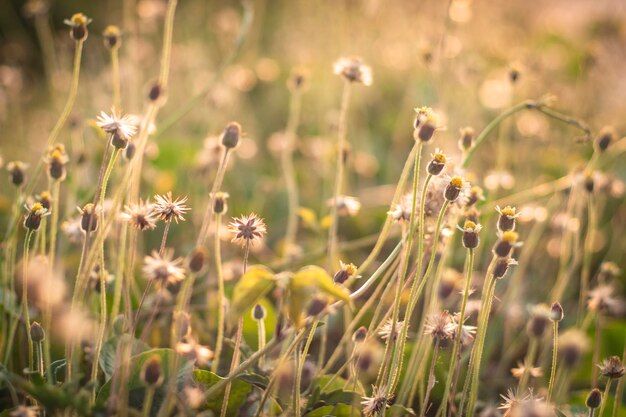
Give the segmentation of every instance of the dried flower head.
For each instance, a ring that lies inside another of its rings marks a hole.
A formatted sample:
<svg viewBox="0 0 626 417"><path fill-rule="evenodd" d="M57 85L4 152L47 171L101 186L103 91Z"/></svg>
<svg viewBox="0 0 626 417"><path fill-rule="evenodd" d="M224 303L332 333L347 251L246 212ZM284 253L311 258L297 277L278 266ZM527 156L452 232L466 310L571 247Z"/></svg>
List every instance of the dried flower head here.
<svg viewBox="0 0 626 417"><path fill-rule="evenodd" d="M128 142L137 131L136 122L128 115L121 116L116 113L115 109L111 109L111 113L110 115L102 111L97 118L96 125L111 136L111 142L117 149L124 149L128 144Z"/></svg>
<svg viewBox="0 0 626 417"><path fill-rule="evenodd" d="M25 182L26 178L25 172L29 165L21 161L10 161L6 167L10 177L10 182L17 187L21 186Z"/></svg>
<svg viewBox="0 0 626 417"><path fill-rule="evenodd" d="M431 153L431 159L427 166L427 172L432 175L439 175L444 168L448 160L448 158L438 147L432 155Z"/></svg>
<svg viewBox="0 0 626 417"><path fill-rule="evenodd" d="M608 359L604 359L602 363L598 365L601 375L602 375L610 379L618 379L624 376L626 372L625 368L619 356L612 356Z"/></svg>
<svg viewBox="0 0 626 417"><path fill-rule="evenodd" d="M462 242L464 247L468 249L474 249L478 246L480 241L478 234L482 228L482 226L470 220L466 220L463 227L457 226L457 228L463 232L462 237Z"/></svg>
<svg viewBox="0 0 626 417"><path fill-rule="evenodd" d="M214 200L213 207L213 212L216 214L222 214L226 212L228 208L227 201L229 194L225 192L217 192L214 196L211 194Z"/></svg>
<svg viewBox="0 0 626 417"><path fill-rule="evenodd" d="M509 267L514 266L519 264L516 259L505 257L499 257L496 261L493 272L495 278L500 279L504 277L508 271Z"/></svg>
<svg viewBox="0 0 626 417"><path fill-rule="evenodd" d="M348 196L339 195L336 199L332 198L327 201L327 206L331 207L336 203L337 214L342 217L349 217L356 216L360 210L361 204L357 198Z"/></svg>
<svg viewBox="0 0 626 417"><path fill-rule="evenodd" d="M92 232L97 230L98 224L98 215L101 209L96 207L93 203L88 203L83 206L83 208L77 207L77 209L81 215L81 229L86 232Z"/></svg>
<svg viewBox="0 0 626 417"><path fill-rule="evenodd" d="M461 327L460 339L463 346L469 346L473 341L477 328L478 327L464 324ZM460 317L460 313L455 313L452 318L452 324L454 333L455 335L458 331ZM469 314L464 317L464 323L469 318Z"/></svg>
<svg viewBox="0 0 626 417"><path fill-rule="evenodd" d="M70 36L73 40L78 41L83 41L87 39L88 33L87 26L91 23L92 19L88 18L88 17L81 13L76 13L69 19L65 19L64 22L66 25L70 26Z"/></svg>
<svg viewBox="0 0 626 417"><path fill-rule="evenodd" d="M393 334L394 340L402 329L404 322L402 321L396 321L394 328L393 321L390 317L381 327L379 331L379 334L383 340L388 340Z"/></svg>
<svg viewBox="0 0 626 417"><path fill-rule="evenodd" d="M447 310L444 310L439 313L432 314L427 317L424 329L424 334L440 340L451 339L455 333L455 328L452 322L452 318Z"/></svg>
<svg viewBox="0 0 626 417"><path fill-rule="evenodd" d="M497 256L502 257L508 257L513 249L521 246L523 242L518 242L519 235L513 231L508 231L504 232L499 232L499 240L494 244L493 251Z"/></svg>
<svg viewBox="0 0 626 417"><path fill-rule="evenodd" d="M387 396L385 387L383 386L380 387L372 386L372 397L361 397L364 399L360 403L363 407L362 411L365 416L372 416L377 415L384 409L389 406L389 402L393 399L393 395Z"/></svg>
<svg viewBox="0 0 626 417"><path fill-rule="evenodd" d="M139 231L152 230L156 228L156 223L158 219L152 205L146 200L145 202L140 200L138 204L130 204L125 206L124 211L119 216L120 219L127 222Z"/></svg>
<svg viewBox="0 0 626 417"><path fill-rule="evenodd" d="M29 206L25 204L25 208L27 211L24 221L24 227L29 230L34 231L38 230L41 224L42 218L50 214L49 210L44 207L41 203L37 202Z"/></svg>
<svg viewBox="0 0 626 417"><path fill-rule="evenodd" d="M626 304L622 298L615 294L615 288L613 285L601 284L589 292L587 305L591 311L600 312L613 315L619 315L624 312Z"/></svg>
<svg viewBox="0 0 626 417"><path fill-rule="evenodd" d="M184 216L190 209L185 204L187 200L187 197L173 199L171 191L164 195L155 195L154 197L155 201L153 205L153 210L158 219L166 222L170 222L173 220L177 223L185 220Z"/></svg>
<svg viewBox="0 0 626 417"><path fill-rule="evenodd" d="M50 148L48 154L44 158L44 162L47 166L47 171L48 175L51 179L59 181L63 181L66 176L66 172L65 165L69 162L69 158L66 153L64 145L60 144L56 144Z"/></svg>
<svg viewBox="0 0 626 417"><path fill-rule="evenodd" d="M182 267L183 259L181 258L173 259L174 251L170 249L171 250L166 250L162 256L154 250L151 256L145 256L144 260L143 273L146 279L156 281L162 286L169 283L172 284L182 281L185 277L185 271Z"/></svg>
<svg viewBox="0 0 626 417"><path fill-rule="evenodd" d="M429 142L434 135L437 129L437 114L429 107L420 107L415 109L416 115L413 123L414 131L413 136L415 141Z"/></svg>
<svg viewBox="0 0 626 417"><path fill-rule="evenodd" d="M364 64L361 58L357 57L342 57L335 62L333 68L335 74L340 75L349 82L353 82L360 83L366 86L372 85L372 72L370 67Z"/></svg>
<svg viewBox="0 0 626 417"><path fill-rule="evenodd" d="M359 278L362 276L356 274L358 269L355 265L351 263L347 263L347 264L340 260L340 268L335 274L333 279L336 283L341 284L348 280L350 277Z"/></svg>
<svg viewBox="0 0 626 417"><path fill-rule="evenodd" d="M112 25L108 25L103 32L104 44L106 48L111 49L119 48L121 45L121 32L118 26Z"/></svg>
<svg viewBox="0 0 626 417"><path fill-rule="evenodd" d="M452 202L457 200L461 195L465 195L470 188L470 183L463 178L459 176L455 176L453 177L447 177L446 179L448 183L444 191L444 198L448 201Z"/></svg>
<svg viewBox="0 0 626 417"><path fill-rule="evenodd" d="M266 226L263 219L259 218L256 214L252 213L246 216L242 215L241 217L232 219L228 226L229 231L234 235L232 242L236 243L243 247L248 245L253 246L262 239L267 232Z"/></svg>
<svg viewBox="0 0 626 417"><path fill-rule="evenodd" d="M497 225L498 229L502 232L513 231L515 228L516 223L516 219L522 214L517 212L516 213L516 208L511 206L507 206L503 208L496 206L496 210L500 215Z"/></svg>
<svg viewBox="0 0 626 417"><path fill-rule="evenodd" d="M176 346L177 353L181 354L189 359L194 361L200 365L206 365L214 356L214 352L206 346L201 345L191 338L187 337L183 342L179 342Z"/></svg>
<svg viewBox="0 0 626 417"><path fill-rule="evenodd" d="M224 147L228 149L234 148L239 144L242 134L242 128L240 124L234 121L227 124L221 136L221 142Z"/></svg>

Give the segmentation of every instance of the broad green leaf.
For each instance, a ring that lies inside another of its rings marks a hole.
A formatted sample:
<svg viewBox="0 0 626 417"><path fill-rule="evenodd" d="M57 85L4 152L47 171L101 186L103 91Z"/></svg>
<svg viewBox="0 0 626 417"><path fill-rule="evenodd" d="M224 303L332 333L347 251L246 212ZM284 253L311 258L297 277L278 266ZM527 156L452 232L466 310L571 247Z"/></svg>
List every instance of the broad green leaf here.
<svg viewBox="0 0 626 417"><path fill-rule="evenodd" d="M339 404L335 405L329 405L323 406L312 411L306 414L305 417L324 417L328 416L335 417L357 417L361 416L360 405L356 404L355 406L351 405L343 404Z"/></svg>
<svg viewBox="0 0 626 417"><path fill-rule="evenodd" d="M244 313L243 334L245 340L251 349L256 350L258 349L258 326L257 321L252 318L251 313L252 309L250 309ZM269 341L273 337L276 325L277 319L276 311L273 305L266 298L262 298L257 302L265 308L266 314L264 321L266 336L266 341Z"/></svg>
<svg viewBox="0 0 626 417"><path fill-rule="evenodd" d="M122 343L129 343L130 335L126 334L119 336L115 336L107 340L103 345L99 359L99 363L104 372L106 381L110 379L116 367L115 359L117 354L117 348L122 349L123 347ZM132 344L132 351L131 356L135 356L150 349L149 345L142 341L137 339L133 339Z"/></svg>
<svg viewBox="0 0 626 417"><path fill-rule="evenodd" d="M230 312L230 320L233 322L249 310L263 297L274 288L276 283L273 272L267 268L262 266L253 266L241 277L235 286L233 293L233 297Z"/></svg>
<svg viewBox="0 0 626 417"><path fill-rule="evenodd" d="M226 415L230 417L237 416L240 409L245 402L249 393L252 391L252 384L237 378L232 382ZM210 388L218 382L223 379L219 376L207 370L195 370L193 374L196 381L206 389ZM224 389L210 398L206 398L205 408L212 411L218 415L221 410L224 393Z"/></svg>
<svg viewBox="0 0 626 417"><path fill-rule="evenodd" d="M322 268L315 266L308 266L301 269L293 275L289 282L289 314L291 319L298 328L302 325L302 313L315 294L320 292L340 300L349 301L349 294L348 290L335 284L333 280L327 272Z"/></svg>

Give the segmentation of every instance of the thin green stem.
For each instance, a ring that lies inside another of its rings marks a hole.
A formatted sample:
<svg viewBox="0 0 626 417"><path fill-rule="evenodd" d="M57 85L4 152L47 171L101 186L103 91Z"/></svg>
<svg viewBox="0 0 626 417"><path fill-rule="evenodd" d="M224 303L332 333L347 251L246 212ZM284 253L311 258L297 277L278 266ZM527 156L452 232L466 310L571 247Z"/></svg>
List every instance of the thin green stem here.
<svg viewBox="0 0 626 417"><path fill-rule="evenodd" d="M238 321L235 339L234 351L233 354L230 367L230 373L232 374L235 370L239 364L239 357L243 328L243 316ZM222 404L221 410L220 417L225 417L226 415L232 385L231 382L228 382L225 389Z"/></svg>
<svg viewBox="0 0 626 417"><path fill-rule="evenodd" d="M120 79L119 56L119 47L111 47L110 52L111 65L112 77L113 99L113 107L119 111L121 110L121 90Z"/></svg>
<svg viewBox="0 0 626 417"><path fill-rule="evenodd" d="M257 321L258 350L263 350L266 344L266 336L265 321L264 319L255 320ZM262 355L259 361L259 367L262 369L264 366L264 358Z"/></svg>
<svg viewBox="0 0 626 417"><path fill-rule="evenodd" d="M33 341L31 336L30 327L31 325L29 312L28 293L28 260L30 240L34 232L28 228L24 241L22 265L22 303L24 319L25 329L27 335L28 345L28 364L29 370L34 370L34 352Z"/></svg>
<svg viewBox="0 0 626 417"><path fill-rule="evenodd" d="M147 386L145 390L145 395L143 400L142 413L142 417L149 417L152 406L153 401L155 392L155 387L153 386Z"/></svg>
<svg viewBox="0 0 626 417"><path fill-rule="evenodd" d="M222 159L220 161L214 182L213 183L205 213L198 237L196 246L201 247L205 245L211 225L211 222L213 218L213 211L216 194L221 188L228 163L231 148L225 148Z"/></svg>
<svg viewBox="0 0 626 417"><path fill-rule="evenodd" d="M431 365L429 375L427 390L422 403L422 407L420 417L424 417L428 409L428 405L430 400L430 394L436 382L435 377L435 366L439 351L440 339L436 338L434 350L433 351Z"/></svg>
<svg viewBox="0 0 626 417"><path fill-rule="evenodd" d="M555 320L553 324L553 349L551 369L548 392L546 400L549 403L552 396L554 385L555 374L557 365L558 347L558 324L559 322Z"/></svg>
<svg viewBox="0 0 626 417"><path fill-rule="evenodd" d="M315 334L319 321L317 318L313 323L301 354L301 356L299 352L295 353L300 356L298 364L294 392L294 412L296 417L300 417L301 413L300 404L301 403L300 399L301 381L304 364L311 344Z"/></svg>
<svg viewBox="0 0 626 417"><path fill-rule="evenodd" d="M215 264L218 286L218 300L217 323L217 335L214 359L212 366L212 372L217 373L219 368L219 363L222 350L224 334L225 291L221 255L220 227L221 225L221 213L215 213L215 220L214 247Z"/></svg>
<svg viewBox="0 0 626 417"><path fill-rule="evenodd" d="M599 417L603 417L603 415L610 392L610 390L612 383L613 379L609 378L606 385L602 399L602 400L599 412L597 416Z"/></svg>

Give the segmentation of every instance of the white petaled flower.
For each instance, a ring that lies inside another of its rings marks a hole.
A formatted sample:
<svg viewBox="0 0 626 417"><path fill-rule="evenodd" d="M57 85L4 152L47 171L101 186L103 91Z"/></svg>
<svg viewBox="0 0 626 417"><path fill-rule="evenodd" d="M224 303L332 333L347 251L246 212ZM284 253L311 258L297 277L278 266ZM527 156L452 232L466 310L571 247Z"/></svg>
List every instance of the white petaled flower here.
<svg viewBox="0 0 626 417"><path fill-rule="evenodd" d="M155 214L159 219L170 223L173 219L177 223L180 221L184 221L184 215L191 209L185 205L188 197L173 199L170 191L166 195L155 195L154 197L155 201L153 205L153 210Z"/></svg>
<svg viewBox="0 0 626 417"><path fill-rule="evenodd" d="M329 199L327 203L328 207L331 207L336 204L337 214L342 217L356 216L360 210L361 204L357 198L349 196L345 196L339 195L336 200L333 198Z"/></svg>
<svg viewBox="0 0 626 417"><path fill-rule="evenodd" d="M367 86L371 85L373 80L371 68L363 63L362 59L358 57L341 57L333 64L334 73L343 76L347 81L360 83Z"/></svg>
<svg viewBox="0 0 626 417"><path fill-rule="evenodd" d="M373 391L371 397L362 397L363 400L359 403L363 406L363 413L366 416L371 416L376 415L385 408L389 407L389 402L393 397L392 393L388 398L385 393L386 390L384 386L378 387L372 385Z"/></svg>
<svg viewBox="0 0 626 417"><path fill-rule="evenodd" d="M174 254L173 250L166 250L162 256L157 252L155 250L152 255L144 257L144 265L142 270L146 279L157 281L162 285L168 283L174 283L182 281L185 277L185 270L180 266L184 263L182 258L173 259Z"/></svg>
<svg viewBox="0 0 626 417"><path fill-rule="evenodd" d="M132 204L126 205L124 211L119 216L120 219L127 222L140 231L155 229L157 218L152 205L147 201L143 202L141 201L137 204Z"/></svg>
<svg viewBox="0 0 626 417"><path fill-rule="evenodd" d="M589 291L587 304L589 309L593 311L597 311L606 312L615 315L619 315L624 312L626 304L623 299L615 295L615 289L612 285L602 284L594 288L593 290Z"/></svg>
<svg viewBox="0 0 626 417"><path fill-rule="evenodd" d="M393 221L398 223L409 222L410 220L412 209L412 196L410 193L405 195L402 199L400 203L396 204L394 210L388 211L387 214L392 217Z"/></svg>
<svg viewBox="0 0 626 417"><path fill-rule="evenodd" d="M99 116L98 115L96 125L109 134L118 136L124 140L129 140L136 133L137 129L133 119L129 115L119 116L113 108L110 115L102 111Z"/></svg>

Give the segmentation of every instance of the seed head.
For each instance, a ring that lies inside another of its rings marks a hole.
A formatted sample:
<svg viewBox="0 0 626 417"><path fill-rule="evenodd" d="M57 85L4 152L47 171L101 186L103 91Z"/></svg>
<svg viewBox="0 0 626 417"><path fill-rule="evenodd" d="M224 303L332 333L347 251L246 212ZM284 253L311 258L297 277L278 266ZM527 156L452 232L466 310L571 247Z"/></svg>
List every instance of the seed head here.
<svg viewBox="0 0 626 417"><path fill-rule="evenodd" d="M63 181L66 176L66 170L65 165L70 161L66 153L64 145L60 144L56 144L50 148L49 152L44 158L44 162L47 166L47 172L49 177L54 180L59 181Z"/></svg>
<svg viewBox="0 0 626 417"><path fill-rule="evenodd" d="M434 154L431 155L431 159L427 166L427 172L432 175L439 175L442 171L448 159L446 155L437 147Z"/></svg>
<svg viewBox="0 0 626 417"><path fill-rule="evenodd" d="M252 312L252 316L254 320L259 320L257 321L263 320L267 316L267 312L265 308L260 304L256 304Z"/></svg>
<svg viewBox="0 0 626 417"><path fill-rule="evenodd" d="M127 146L129 141L132 137L137 132L137 128L132 119L129 115L119 116L113 108L110 115L102 111L99 116L98 115L96 125L111 136L111 144L118 149L125 149Z"/></svg>
<svg viewBox="0 0 626 417"><path fill-rule="evenodd" d="M184 215L191 209L185 205L188 197L173 199L171 191L164 195L154 195L155 202L153 205L153 210L158 219L166 222L170 222L173 220L177 223L185 220Z"/></svg>
<svg viewBox="0 0 626 417"><path fill-rule="evenodd" d="M393 399L393 395L388 396L385 394L386 390L383 386L379 387L373 386L373 391L371 397L362 397L363 400L359 403L363 406L363 413L366 417L378 415L381 411L389 406L388 402Z"/></svg>
<svg viewBox="0 0 626 417"><path fill-rule="evenodd" d="M164 378L161 367L161 358L157 355L153 355L143 364L140 376L142 383L148 386L153 387L160 386L163 382Z"/></svg>
<svg viewBox="0 0 626 417"><path fill-rule="evenodd" d="M343 195L339 195L336 199L332 198L327 201L327 206L330 207L336 206L338 216L343 217L352 217L357 215L360 210L361 206L360 202L357 198Z"/></svg>
<svg viewBox="0 0 626 417"><path fill-rule="evenodd" d="M496 263L493 272L495 278L499 279L503 278L508 271L509 267L512 266L518 265L518 262L514 259L501 257L496 260Z"/></svg>
<svg viewBox="0 0 626 417"><path fill-rule="evenodd" d="M586 406L591 409L594 409L599 408L602 402L602 395L601 391L597 388L593 388L589 393L586 400Z"/></svg>
<svg viewBox="0 0 626 417"><path fill-rule="evenodd" d="M183 259L181 258L174 259L174 250L168 249L162 256L154 250L151 256L145 256L144 261L144 265L142 270L145 278L149 280L153 280L157 282L162 286L168 283L173 284L182 281L185 277L185 271L182 267Z"/></svg>
<svg viewBox="0 0 626 417"><path fill-rule="evenodd" d="M470 220L466 220L463 227L457 226L457 228L463 232L462 237L462 242L465 248L470 249L474 249L478 246L480 241L478 234L482 228L482 226Z"/></svg>
<svg viewBox="0 0 626 417"><path fill-rule="evenodd" d="M86 232L92 232L98 229L98 214L99 210L91 203L86 203L83 208L77 207L77 208L81 215L81 229Z"/></svg>
<svg viewBox="0 0 626 417"><path fill-rule="evenodd" d="M105 47L109 49L115 49L121 47L121 33L120 28L114 25L110 25L105 28L103 33L104 43Z"/></svg>
<svg viewBox="0 0 626 417"><path fill-rule="evenodd" d="M213 213L218 214L222 214L226 212L228 208L227 201L228 197L229 199L229 194L225 192L217 192L214 197Z"/></svg>
<svg viewBox="0 0 626 417"><path fill-rule="evenodd" d="M358 269L355 265L351 263L347 263L347 264L340 260L340 268L335 274L333 278L336 283L342 284L352 277L356 278L360 278L362 276L356 274Z"/></svg>
<svg viewBox="0 0 626 417"><path fill-rule="evenodd" d="M42 218L50 214L48 210L40 203L36 202L29 206L25 205L27 212L24 222L24 227L29 230L34 231L38 230L41 224Z"/></svg>
<svg viewBox="0 0 626 417"><path fill-rule="evenodd" d="M424 334L440 340L451 339L454 335L456 330L449 313L446 309L441 312L433 314L427 317L424 329Z"/></svg>
<svg viewBox="0 0 626 417"><path fill-rule="evenodd" d="M64 22L66 25L70 26L70 36L73 40L77 41L83 41L87 39L88 33L87 26L91 23L92 19L88 18L88 17L81 13L76 13L69 19L65 19Z"/></svg>
<svg viewBox="0 0 626 417"><path fill-rule="evenodd" d="M463 151L469 150L472 146L475 134L474 128L470 127L466 127L461 129L460 130L459 148Z"/></svg>
<svg viewBox="0 0 626 417"><path fill-rule="evenodd" d="M38 322L34 321L31 325L30 330L31 338L33 342L38 343L42 342L45 338L45 332L43 328Z"/></svg>
<svg viewBox="0 0 626 417"><path fill-rule="evenodd" d="M232 242L236 243L243 247L247 245L253 246L262 239L267 232L266 226L263 220L253 213L247 216L243 215L238 218L233 218L228 227L229 231L233 234Z"/></svg>
<svg viewBox="0 0 626 417"><path fill-rule="evenodd" d="M29 167L27 164L21 161L12 161L7 164L7 170L9 173L10 178L10 182L17 187L21 186L25 182L26 178L25 170Z"/></svg>
<svg viewBox="0 0 626 417"><path fill-rule="evenodd" d="M619 356L612 356L608 359L605 359L599 366L601 375L602 375L610 379L618 379L624 376L626 371Z"/></svg>
<svg viewBox="0 0 626 417"><path fill-rule="evenodd" d="M299 91L301 92L307 90L308 75L309 75L307 70L303 68L295 68L292 73L287 82L287 85L290 91Z"/></svg>
<svg viewBox="0 0 626 417"><path fill-rule="evenodd" d="M232 149L236 147L239 143L242 133L242 128L240 124L236 122L229 122L225 128L221 136L221 142L224 147L228 149Z"/></svg>
<svg viewBox="0 0 626 417"><path fill-rule="evenodd" d="M503 232L514 231L516 224L516 219L522 214L516 212L516 208L511 206L507 206L503 208L496 206L496 211L500 214L497 225L499 231Z"/></svg>
<svg viewBox="0 0 626 417"><path fill-rule="evenodd" d="M144 202L140 200L138 204L130 204L125 206L124 212L119 215L120 220L127 222L139 231L152 230L156 228L157 215L154 210L152 205L147 200Z"/></svg>
<svg viewBox="0 0 626 417"><path fill-rule="evenodd" d="M361 58L357 57L343 57L334 62L334 73L341 76L349 82L362 84L368 86L372 84L372 73L371 68L363 63Z"/></svg>

